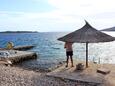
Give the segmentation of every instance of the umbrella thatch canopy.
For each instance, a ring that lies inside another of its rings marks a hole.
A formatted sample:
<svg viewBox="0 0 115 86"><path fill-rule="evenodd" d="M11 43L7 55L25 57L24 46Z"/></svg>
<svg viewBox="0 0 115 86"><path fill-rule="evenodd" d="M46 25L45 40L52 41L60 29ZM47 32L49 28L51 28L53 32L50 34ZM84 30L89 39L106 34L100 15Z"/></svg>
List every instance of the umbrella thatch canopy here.
<svg viewBox="0 0 115 86"><path fill-rule="evenodd" d="M86 23L82 28L75 31L64 36L60 38L57 39L64 42L73 42L82 43L86 43L86 67L88 67L88 43L94 43L103 42L107 42L114 41L115 39L115 38L102 32L98 30L97 30L90 25L87 21L85 21Z"/></svg>

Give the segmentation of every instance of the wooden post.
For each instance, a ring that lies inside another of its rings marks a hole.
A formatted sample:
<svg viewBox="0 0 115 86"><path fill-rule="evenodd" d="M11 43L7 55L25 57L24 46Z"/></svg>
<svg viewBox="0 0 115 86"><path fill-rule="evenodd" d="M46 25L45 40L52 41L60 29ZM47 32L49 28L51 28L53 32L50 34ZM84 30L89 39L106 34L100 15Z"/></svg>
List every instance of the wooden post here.
<svg viewBox="0 0 115 86"><path fill-rule="evenodd" d="M88 68L88 42L86 42L86 68Z"/></svg>

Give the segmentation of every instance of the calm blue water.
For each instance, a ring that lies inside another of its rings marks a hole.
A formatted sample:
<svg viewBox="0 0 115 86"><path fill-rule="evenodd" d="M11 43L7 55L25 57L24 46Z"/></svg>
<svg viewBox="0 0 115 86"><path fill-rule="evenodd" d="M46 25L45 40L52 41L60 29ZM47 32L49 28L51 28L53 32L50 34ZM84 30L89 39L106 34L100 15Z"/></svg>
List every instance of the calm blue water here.
<svg viewBox="0 0 115 86"><path fill-rule="evenodd" d="M37 53L38 54L38 58L37 61L34 61L34 60L30 62L31 61L26 62L26 64L30 64L31 65L33 64L37 66L37 64L41 63L43 66L43 64L46 65L46 63L52 63L52 64L58 61L65 60L66 58L65 53L65 49L63 48L64 44L63 42L57 40L57 38L58 38L65 35L66 34L68 33L46 32L44 33L0 33L0 47L2 48L6 47L7 42L10 41L14 42L15 46L26 45L35 45L37 46L29 51L33 51ZM99 58L101 63L105 62L108 63L115 63L115 42L113 41L114 42L100 43L92 43L94 44L90 43L89 46L89 60L93 61L94 60L98 62L99 62ZM85 49L85 44L83 43L79 44L81 43L76 43L73 45L74 49L74 56L72 56L76 59L86 60L85 59L85 54L86 56ZM115 32L106 32L106 33L111 35L114 36L115 36Z"/></svg>
<svg viewBox="0 0 115 86"><path fill-rule="evenodd" d="M65 53L63 47L63 42L58 41L57 38L63 35L64 34L66 33L0 33L0 47L2 48L6 47L8 41L12 41L13 42L15 46L28 45L35 45L37 46L30 51L38 52L36 53L40 54L38 56L40 59L45 58L50 58L59 59L61 56L61 58L63 57Z"/></svg>

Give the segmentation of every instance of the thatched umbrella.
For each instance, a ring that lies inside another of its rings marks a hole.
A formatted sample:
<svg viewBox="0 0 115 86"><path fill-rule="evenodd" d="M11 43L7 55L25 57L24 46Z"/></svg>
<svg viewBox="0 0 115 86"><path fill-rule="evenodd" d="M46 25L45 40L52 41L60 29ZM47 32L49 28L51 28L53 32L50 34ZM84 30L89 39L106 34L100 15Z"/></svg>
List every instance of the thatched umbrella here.
<svg viewBox="0 0 115 86"><path fill-rule="evenodd" d="M75 31L64 36L60 38L58 38L58 40L66 42L73 42L82 43L86 43L86 67L88 67L88 43L94 43L103 42L107 42L114 41L115 39L115 38L111 36L99 31L100 30L97 30L90 25L87 21L85 21L86 23L82 28Z"/></svg>

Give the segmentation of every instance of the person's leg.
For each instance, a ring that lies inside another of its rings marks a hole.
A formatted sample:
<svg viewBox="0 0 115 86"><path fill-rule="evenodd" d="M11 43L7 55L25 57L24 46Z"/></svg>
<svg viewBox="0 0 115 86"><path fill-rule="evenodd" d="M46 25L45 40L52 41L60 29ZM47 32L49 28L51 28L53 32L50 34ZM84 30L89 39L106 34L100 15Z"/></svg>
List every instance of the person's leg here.
<svg viewBox="0 0 115 86"><path fill-rule="evenodd" d="M70 56L71 62L71 67L74 67L73 62L73 58L74 57Z"/></svg>
<svg viewBox="0 0 115 86"><path fill-rule="evenodd" d="M66 67L68 67L69 57L67 54L66 65Z"/></svg>

